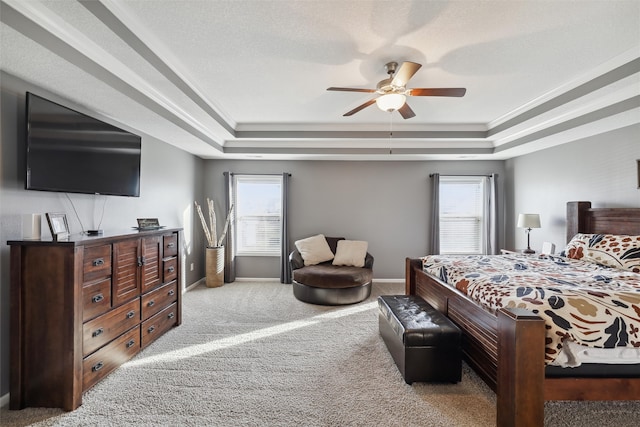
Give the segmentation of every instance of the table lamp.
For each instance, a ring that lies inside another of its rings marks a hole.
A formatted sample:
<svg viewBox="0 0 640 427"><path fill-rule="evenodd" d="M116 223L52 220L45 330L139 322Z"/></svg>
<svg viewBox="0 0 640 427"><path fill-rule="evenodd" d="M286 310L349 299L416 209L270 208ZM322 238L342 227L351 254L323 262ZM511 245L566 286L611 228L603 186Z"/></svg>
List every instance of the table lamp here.
<svg viewBox="0 0 640 427"><path fill-rule="evenodd" d="M536 252L530 248L530 232L532 228L540 228L540 219L539 214L519 214L518 218L517 227L520 228L525 228L527 233L527 248L522 252L529 255Z"/></svg>

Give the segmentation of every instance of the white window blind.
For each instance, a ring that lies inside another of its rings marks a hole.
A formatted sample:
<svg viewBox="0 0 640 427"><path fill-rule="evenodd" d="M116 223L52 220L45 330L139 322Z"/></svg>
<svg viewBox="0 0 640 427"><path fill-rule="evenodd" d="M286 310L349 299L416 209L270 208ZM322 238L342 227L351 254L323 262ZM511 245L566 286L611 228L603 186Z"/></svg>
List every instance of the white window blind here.
<svg viewBox="0 0 640 427"><path fill-rule="evenodd" d="M265 175L234 175L235 185L236 248L236 255L265 256L280 256L281 228L282 220L281 216L282 200L282 177Z"/></svg>
<svg viewBox="0 0 640 427"><path fill-rule="evenodd" d="M484 229L483 206L484 202L483 191L483 177L440 177L440 254L482 254L482 244L484 237Z"/></svg>

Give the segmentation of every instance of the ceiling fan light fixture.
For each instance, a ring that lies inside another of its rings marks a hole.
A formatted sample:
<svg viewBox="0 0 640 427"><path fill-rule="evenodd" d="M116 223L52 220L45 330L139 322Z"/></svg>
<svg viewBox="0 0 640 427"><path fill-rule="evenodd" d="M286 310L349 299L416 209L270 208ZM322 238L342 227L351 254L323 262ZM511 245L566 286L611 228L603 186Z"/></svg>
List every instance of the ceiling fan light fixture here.
<svg viewBox="0 0 640 427"><path fill-rule="evenodd" d="M406 101L406 96L402 94L390 93L391 94L386 94L376 98L376 103L379 109L383 111L390 112L400 109L404 105Z"/></svg>

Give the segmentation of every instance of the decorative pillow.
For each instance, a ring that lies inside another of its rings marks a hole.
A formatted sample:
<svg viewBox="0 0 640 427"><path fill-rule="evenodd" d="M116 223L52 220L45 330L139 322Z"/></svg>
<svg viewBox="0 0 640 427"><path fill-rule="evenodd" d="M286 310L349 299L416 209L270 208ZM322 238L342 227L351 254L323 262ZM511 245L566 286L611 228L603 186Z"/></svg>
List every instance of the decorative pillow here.
<svg viewBox="0 0 640 427"><path fill-rule="evenodd" d="M305 266L314 265L334 259L334 254L331 250L324 235L319 234L301 240L295 241L295 245L303 258Z"/></svg>
<svg viewBox="0 0 640 427"><path fill-rule="evenodd" d="M607 266L630 271L640 273L640 236L600 234L594 234L589 240L586 248L584 252L584 260Z"/></svg>
<svg viewBox="0 0 640 427"><path fill-rule="evenodd" d="M567 245L565 249L561 255L574 259L582 259L585 254L585 250L588 244L589 239L593 238L593 234L589 234L577 233L571 240Z"/></svg>
<svg viewBox="0 0 640 427"><path fill-rule="evenodd" d="M368 242L364 241L359 241L341 240L337 242L337 248L335 256L332 263L334 265L345 266L364 267L365 259L368 247Z"/></svg>

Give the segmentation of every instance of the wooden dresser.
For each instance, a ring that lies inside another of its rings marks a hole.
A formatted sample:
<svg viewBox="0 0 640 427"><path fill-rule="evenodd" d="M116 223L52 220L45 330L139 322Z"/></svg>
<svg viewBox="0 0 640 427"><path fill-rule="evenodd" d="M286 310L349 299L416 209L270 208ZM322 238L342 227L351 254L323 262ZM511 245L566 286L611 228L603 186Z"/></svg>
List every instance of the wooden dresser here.
<svg viewBox="0 0 640 427"><path fill-rule="evenodd" d="M11 262L11 348L10 409L20 409L26 407L58 407L72 411L82 404L81 394L174 326L180 325L182 286L180 264L182 229L164 229L154 231L134 231L123 234L72 237L66 241L9 241Z"/></svg>

